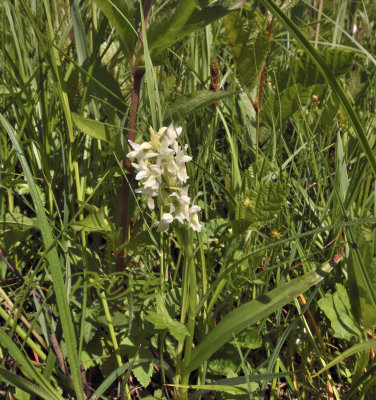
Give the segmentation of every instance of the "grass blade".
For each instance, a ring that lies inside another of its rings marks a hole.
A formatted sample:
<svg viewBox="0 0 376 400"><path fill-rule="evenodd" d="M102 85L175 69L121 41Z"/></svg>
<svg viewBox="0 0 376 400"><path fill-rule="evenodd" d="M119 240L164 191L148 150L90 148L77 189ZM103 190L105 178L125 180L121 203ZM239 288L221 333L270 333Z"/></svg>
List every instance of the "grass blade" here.
<svg viewBox="0 0 376 400"><path fill-rule="evenodd" d="M19 159L27 181L33 201L38 223L41 233L45 249L47 252L46 257L50 266L55 294L67 350L68 360L76 393L77 399L79 400L83 399L82 383L76 344L77 344L72 318L69 307L68 300L63 277L62 267L60 263L53 236L42 202L27 161L25 156L17 140L14 130L1 113L0 116L0 121L7 132Z"/></svg>

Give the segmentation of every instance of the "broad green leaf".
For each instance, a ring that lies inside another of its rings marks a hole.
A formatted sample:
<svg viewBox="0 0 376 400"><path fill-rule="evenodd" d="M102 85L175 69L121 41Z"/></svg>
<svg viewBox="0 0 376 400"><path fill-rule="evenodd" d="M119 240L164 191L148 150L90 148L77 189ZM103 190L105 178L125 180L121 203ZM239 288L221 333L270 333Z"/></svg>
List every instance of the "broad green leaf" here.
<svg viewBox="0 0 376 400"><path fill-rule="evenodd" d="M335 77L338 77L349 71L354 61L354 52L350 50L336 47L325 47L324 49L318 52L328 68ZM294 77L294 81L301 84L306 87L316 84L321 84L325 83L325 79L320 71L311 60L307 53L300 51L295 63L293 71Z"/></svg>
<svg viewBox="0 0 376 400"><path fill-rule="evenodd" d="M78 231L91 232L105 232L112 231L106 214L104 209L101 209L96 212L89 215L84 219L80 221L76 222L71 225L73 229Z"/></svg>
<svg viewBox="0 0 376 400"><path fill-rule="evenodd" d="M345 359L354 354L376 348L376 340L370 340L370 341L359 343L353 346L349 349L345 351L330 362L323 368L316 373L311 376L311 378L313 378L319 375L333 367L333 366L338 364Z"/></svg>
<svg viewBox="0 0 376 400"><path fill-rule="evenodd" d="M152 323L155 329L160 329L162 330L167 329L172 336L180 343L183 343L186 336L189 335L189 332L185 325L177 321L173 320L167 310L162 296L158 295L156 299L157 305L157 311L149 311L145 319L151 323Z"/></svg>
<svg viewBox="0 0 376 400"><path fill-rule="evenodd" d="M215 3L209 3L205 8L199 9L195 9L187 22L182 32L180 32L180 39L185 36L199 29L203 28L207 25L223 17L237 8L241 7L245 3L242 1L235 2L231 1L227 1L227 3L223 2L223 3L219 5Z"/></svg>
<svg viewBox="0 0 376 400"><path fill-rule="evenodd" d="M348 117L353 127L360 145L361 145L373 171L374 175L376 175L376 158L371 148L362 125L345 93L336 79L322 58L309 41L291 19L271 0L260 0L260 3L264 5L282 24L290 33L309 56L316 66L321 72L331 87L334 93L337 95L341 105ZM368 287L367 291L371 289Z"/></svg>
<svg viewBox="0 0 376 400"><path fill-rule="evenodd" d="M78 0L72 0L70 4L71 4L71 14L73 25L74 32L74 36L79 64L81 67L85 61L88 57L88 52L86 43L85 32L81 15L79 7Z"/></svg>
<svg viewBox="0 0 376 400"><path fill-rule="evenodd" d="M336 337L350 340L354 337L361 337L362 333L356 323L352 314L350 302L346 289L342 284L336 284L336 290L333 294L327 293L323 298L319 300L318 305L324 312L331 322L331 326L334 331L334 336Z"/></svg>
<svg viewBox="0 0 376 400"><path fill-rule="evenodd" d="M236 209L235 212L235 218L232 222L234 233L241 233L248 229L250 225L263 225L271 221L276 218L277 214L282 208L286 201L289 189L287 183L269 181L255 184L251 189L238 196Z"/></svg>
<svg viewBox="0 0 376 400"><path fill-rule="evenodd" d="M159 21L154 24L152 24L148 30L148 44L150 51L155 53L158 51L165 49L177 41L179 38L180 33L184 31L184 27L198 4L198 0L180 0L174 12L167 12Z"/></svg>
<svg viewBox="0 0 376 400"><path fill-rule="evenodd" d="M82 117L77 114L72 113L72 118L74 123L77 127L80 130L84 133L96 139L110 143L114 144L116 137L116 133L114 129L107 124L91 119Z"/></svg>
<svg viewBox="0 0 376 400"><path fill-rule="evenodd" d="M321 281L335 266L339 259L332 260L313 270L303 276L290 281L272 290L268 294L249 302L232 311L228 314L208 333L197 347L192 351L192 355L190 363L187 367L189 371L193 371L206 361L219 349L236 335L253 324L267 317L271 314L290 302L296 297L303 293L311 287Z"/></svg>
<svg viewBox="0 0 376 400"><path fill-rule="evenodd" d="M365 328L367 329L375 325L376 321L376 310L366 288L366 285L371 287L371 291L376 292L376 258L373 253L373 242L366 237L363 230L359 227L355 227L352 229L353 235L356 239L356 249L352 249L350 245L350 257L348 258L349 276L350 298L355 311L355 314L360 311L360 315ZM365 275L361 273L362 265L365 270ZM358 263L358 255L362 259ZM368 282L364 282L366 278Z"/></svg>
<svg viewBox="0 0 376 400"><path fill-rule="evenodd" d="M39 228L41 232L43 243L46 250L46 258L50 267L51 275L62 328L67 350L68 361L70 368L75 389L75 394L78 400L83 400L83 392L80 367L77 350L77 342L67 296L63 275L62 268L57 251L51 227L48 220L42 203L41 198L25 156L17 140L14 130L5 118L0 113L0 120L8 134L11 141L16 152L28 183L36 214Z"/></svg>
<svg viewBox="0 0 376 400"><path fill-rule="evenodd" d="M154 368L153 367L153 363L151 362L148 364L146 363L138 365L133 367L132 372L144 388L146 388L150 383ZM153 356L150 350L144 347L141 347L138 352L137 356L134 360L141 359L151 359L154 357Z"/></svg>
<svg viewBox="0 0 376 400"><path fill-rule="evenodd" d="M338 101L335 96L331 93L327 98L324 104L323 105L322 109L319 113L319 122L320 126L323 130L327 130L330 129L330 125L333 121L339 111L340 105Z"/></svg>
<svg viewBox="0 0 376 400"><path fill-rule="evenodd" d="M18 212L10 212L0 216L0 230L3 231L7 229L28 230L33 228L37 228L37 223L35 218L30 218Z"/></svg>
<svg viewBox="0 0 376 400"><path fill-rule="evenodd" d="M313 95L321 96L327 85L314 85L309 87L305 87L301 84L297 84L288 87L280 93L276 92L268 96L261 109L261 121L270 128L273 129L276 125L283 124L297 111L299 110L299 107L307 105L310 102Z"/></svg>
<svg viewBox="0 0 376 400"><path fill-rule="evenodd" d="M131 359L135 362L140 359L149 359L150 363L135 364L132 369L132 372L136 377L143 387L147 387L150 383L151 378L154 369L152 360L153 358L151 351L147 348L148 344L143 338L139 337L125 337L120 344L121 353L126 355L127 359Z"/></svg>
<svg viewBox="0 0 376 400"><path fill-rule="evenodd" d="M135 21L135 8L132 0L96 0L94 1L106 16L113 26L118 34L120 39L120 44L124 54L128 60L132 59L135 46L138 34L135 28L137 28L137 21Z"/></svg>
<svg viewBox="0 0 376 400"><path fill-rule="evenodd" d="M114 116L117 110L123 111L124 107L121 100L123 97L118 81L114 77L107 69L106 67L98 62L95 66L92 75L95 80L90 80L90 85L88 91L88 97L92 96L96 98L101 102L103 110L102 109L102 114L106 115L108 120L114 121ZM100 81L100 85L96 83Z"/></svg>
<svg viewBox="0 0 376 400"><path fill-rule="evenodd" d="M236 64L240 79L249 91L256 85L269 50L269 42L266 31L263 27L259 27L255 20L249 21L238 13L233 13L224 17L223 21L226 33L226 37L229 44Z"/></svg>
<svg viewBox="0 0 376 400"><path fill-rule="evenodd" d="M195 111L201 108L214 103L222 99L227 97L239 93L235 91L220 91L216 92L210 91L205 91L201 90L193 93L188 96L181 97L174 103L169 106L166 111L165 120L173 120Z"/></svg>
<svg viewBox="0 0 376 400"><path fill-rule="evenodd" d="M232 340L230 343L235 346L238 346L242 348L255 349L261 347L262 343L262 338L260 334L260 329L258 328L252 328L240 333L236 340Z"/></svg>

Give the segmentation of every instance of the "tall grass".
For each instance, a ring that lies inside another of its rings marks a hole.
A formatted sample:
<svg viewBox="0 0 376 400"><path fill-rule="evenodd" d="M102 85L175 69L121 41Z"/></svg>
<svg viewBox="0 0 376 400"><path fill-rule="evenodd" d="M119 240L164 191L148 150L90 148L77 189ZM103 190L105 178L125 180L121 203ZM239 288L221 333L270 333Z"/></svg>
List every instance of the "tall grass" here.
<svg viewBox="0 0 376 400"><path fill-rule="evenodd" d="M90 0L86 2L8 1L1 2L0 163L0 378L0 394L7 399L90 399L177 398L228 399L289 398L372 399L375 395L374 331L376 320L375 275L375 141L374 136L375 90L374 36L375 2L324 2L318 21L320 2L268 1L223 2ZM152 211L136 189L141 186L126 154L131 150L128 141L150 142L149 126L156 131L170 124L183 127L178 144L193 158L187 165L190 201L200 206L201 232L174 221L167 232L158 231L158 222L168 210L162 203Z"/></svg>

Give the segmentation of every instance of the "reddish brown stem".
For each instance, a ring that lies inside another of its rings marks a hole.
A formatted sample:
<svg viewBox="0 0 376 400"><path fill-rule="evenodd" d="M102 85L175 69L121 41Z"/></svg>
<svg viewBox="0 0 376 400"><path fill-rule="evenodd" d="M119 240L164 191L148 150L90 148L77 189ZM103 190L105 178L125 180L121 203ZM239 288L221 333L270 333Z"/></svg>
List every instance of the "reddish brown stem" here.
<svg viewBox="0 0 376 400"><path fill-rule="evenodd" d="M136 136L136 131L140 92L142 79L145 72L143 68L138 68L139 65L143 63L143 57L138 58L138 53L141 48L143 39L142 30L140 30L139 39L136 48L134 58L131 63L133 75L133 84L131 100L130 116L128 128L128 140L134 141ZM130 193L130 184L133 179L133 174L131 173L127 175L129 180L123 179L122 184L121 199L119 220L120 238L118 246L121 247L128 238L129 222L130 219L128 214ZM119 252L116 262L116 271L118 272L123 271L124 267L125 253L123 250ZM144 20L145 28L147 28L152 2L152 0L146 0L144 7ZM131 171L131 165L129 160L124 160L123 164L124 170Z"/></svg>
<svg viewBox="0 0 376 400"><path fill-rule="evenodd" d="M266 66L267 64L267 62L265 62L262 69L260 80L259 92L258 101L258 110L260 113L261 109L262 96L263 88L263 84ZM274 20L274 17L273 17L269 26L268 31L268 40L270 39L272 32Z"/></svg>
<svg viewBox="0 0 376 400"><path fill-rule="evenodd" d="M128 181L123 177L122 186L119 222L120 234L119 248L127 240L129 223L128 216L130 191L130 184L133 179L133 175L131 172L128 176ZM142 69L134 72L134 80L132 92L130 118L128 130L128 140L134 141L136 135L137 113L139 102L139 98L142 79L144 72ZM124 266L124 260L125 256L124 251L121 251L117 258L116 269L117 272L122 271ZM125 170L130 171L131 167L129 160L124 160L123 167Z"/></svg>

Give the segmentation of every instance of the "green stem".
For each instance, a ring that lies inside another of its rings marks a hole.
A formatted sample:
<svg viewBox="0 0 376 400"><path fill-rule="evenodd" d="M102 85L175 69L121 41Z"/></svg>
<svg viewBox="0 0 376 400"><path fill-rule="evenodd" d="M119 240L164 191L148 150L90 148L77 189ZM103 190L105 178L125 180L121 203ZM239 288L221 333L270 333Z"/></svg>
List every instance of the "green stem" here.
<svg viewBox="0 0 376 400"><path fill-rule="evenodd" d="M196 300L197 294L197 285L195 265L194 261L192 240L189 240L185 249L185 265L186 273L185 275L188 282L187 286L188 290L187 292L188 304L188 312L187 327L189 334L186 338L184 348L184 356L181 369L182 377L181 384L186 386L189 382L190 373L187 369L191 359L192 348L194 336L194 331L196 319L196 312L197 304ZM180 395L182 399L187 399L187 388L180 388Z"/></svg>

